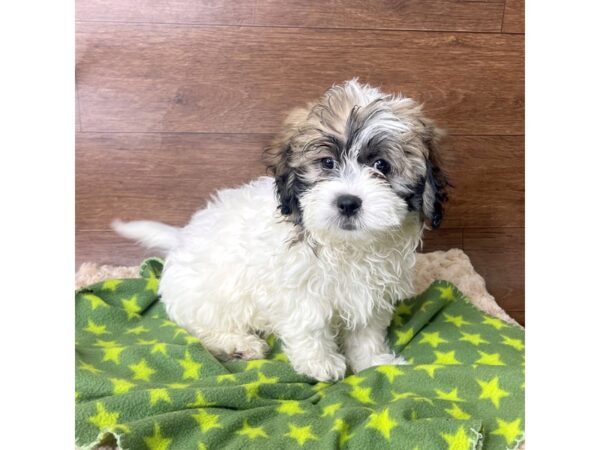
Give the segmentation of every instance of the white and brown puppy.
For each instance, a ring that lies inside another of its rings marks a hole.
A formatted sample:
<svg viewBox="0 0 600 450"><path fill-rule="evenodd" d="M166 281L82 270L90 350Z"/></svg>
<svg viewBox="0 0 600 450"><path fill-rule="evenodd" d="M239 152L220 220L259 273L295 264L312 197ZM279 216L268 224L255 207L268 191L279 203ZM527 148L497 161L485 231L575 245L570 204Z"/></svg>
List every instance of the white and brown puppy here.
<svg viewBox="0 0 600 450"><path fill-rule="evenodd" d="M166 262L159 290L170 318L199 338L206 347L219 357L263 358L268 348L260 333L275 333L281 340L295 370L321 381L343 378L348 365L354 372L380 364L405 364L404 360L390 351L385 338L397 300L413 295L411 278L417 249L426 220L435 228L441 224L447 184L437 162L438 130L422 114L420 105L411 99L387 94L353 80L330 88L319 101L293 111L285 122L283 131L265 152L266 163L274 177L262 177L240 188L222 190L181 229L154 222L114 222L116 232L166 253Z"/></svg>

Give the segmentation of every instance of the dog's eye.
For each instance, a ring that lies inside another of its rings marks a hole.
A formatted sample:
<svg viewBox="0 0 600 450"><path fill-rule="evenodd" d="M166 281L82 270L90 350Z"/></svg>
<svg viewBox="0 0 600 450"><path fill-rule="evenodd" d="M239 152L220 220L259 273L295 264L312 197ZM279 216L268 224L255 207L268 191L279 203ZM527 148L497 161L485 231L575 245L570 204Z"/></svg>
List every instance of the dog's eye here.
<svg viewBox="0 0 600 450"><path fill-rule="evenodd" d="M380 172L385 175L386 174L390 171L390 166L388 162L382 159L378 159L373 163L373 167Z"/></svg>
<svg viewBox="0 0 600 450"><path fill-rule="evenodd" d="M335 162L333 158L327 157L321 159L321 166L325 169L333 169L335 166Z"/></svg>

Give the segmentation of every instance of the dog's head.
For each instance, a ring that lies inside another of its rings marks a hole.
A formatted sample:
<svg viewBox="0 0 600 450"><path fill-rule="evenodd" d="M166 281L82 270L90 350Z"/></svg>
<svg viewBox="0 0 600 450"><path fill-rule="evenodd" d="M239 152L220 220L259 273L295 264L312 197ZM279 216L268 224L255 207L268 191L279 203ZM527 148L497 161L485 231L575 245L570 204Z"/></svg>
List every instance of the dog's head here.
<svg viewBox="0 0 600 450"><path fill-rule="evenodd" d="M441 133L430 120L423 116L420 105L410 98L382 93L377 89L353 80L330 88L319 101L292 111L285 122L283 130L265 152L267 166L275 178L281 213L310 233L329 234L344 238L353 238L401 226L407 214L414 212L436 229L442 222L447 182L438 160L438 147Z"/></svg>

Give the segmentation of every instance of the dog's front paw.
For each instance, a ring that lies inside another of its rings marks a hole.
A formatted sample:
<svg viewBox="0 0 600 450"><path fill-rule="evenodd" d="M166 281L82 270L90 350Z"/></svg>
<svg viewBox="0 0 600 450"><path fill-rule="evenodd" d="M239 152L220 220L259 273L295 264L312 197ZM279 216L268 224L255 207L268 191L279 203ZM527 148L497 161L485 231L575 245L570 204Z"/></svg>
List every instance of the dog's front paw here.
<svg viewBox="0 0 600 450"><path fill-rule="evenodd" d="M340 354L332 354L325 358L317 359L303 359L299 361L291 361L294 368L298 373L303 374L322 382L335 381L342 379L346 373L346 365L344 357Z"/></svg>

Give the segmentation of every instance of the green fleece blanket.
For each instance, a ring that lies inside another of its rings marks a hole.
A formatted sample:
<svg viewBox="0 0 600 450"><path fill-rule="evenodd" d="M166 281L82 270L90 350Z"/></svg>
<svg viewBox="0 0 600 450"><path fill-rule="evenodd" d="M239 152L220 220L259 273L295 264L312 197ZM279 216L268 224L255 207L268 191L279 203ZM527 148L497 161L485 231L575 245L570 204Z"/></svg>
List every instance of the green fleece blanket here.
<svg viewBox="0 0 600 450"><path fill-rule="evenodd" d="M293 372L276 338L267 339L272 348L268 360L219 362L192 336L168 319L156 293L163 262L154 258L143 263L139 279L109 280L80 289L76 294L76 444L89 449L112 433L122 449L195 449L238 448L277 449L291 448L406 449L445 449L458 450L515 448L524 435L524 331L477 310L452 284L436 280L425 292L399 305L388 335L392 348L409 360L410 365L373 367L333 384L319 383Z"/></svg>

